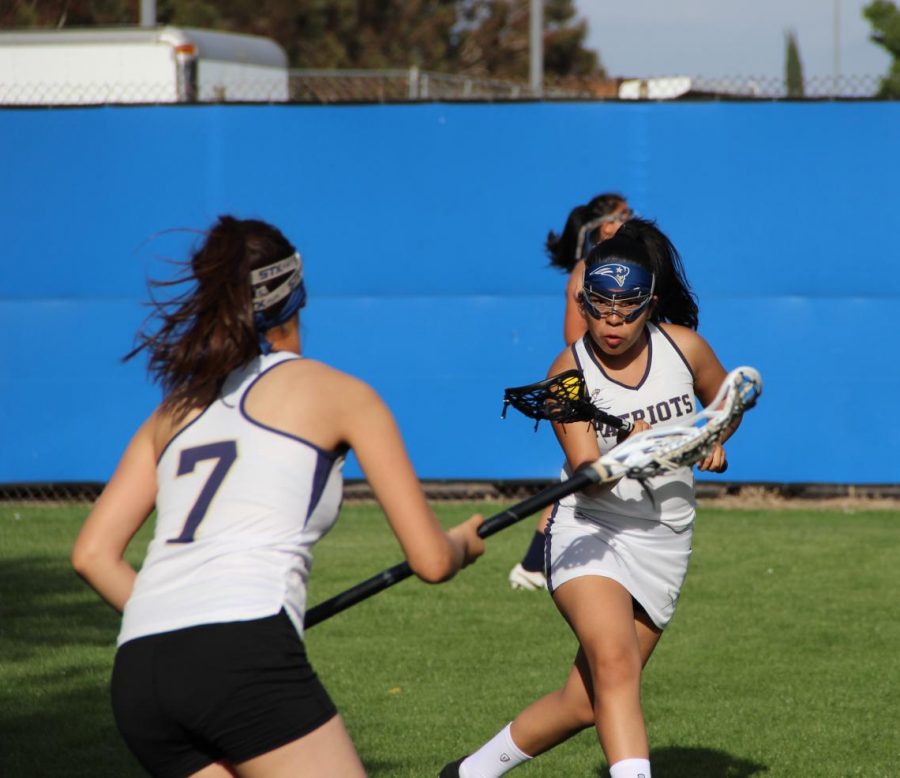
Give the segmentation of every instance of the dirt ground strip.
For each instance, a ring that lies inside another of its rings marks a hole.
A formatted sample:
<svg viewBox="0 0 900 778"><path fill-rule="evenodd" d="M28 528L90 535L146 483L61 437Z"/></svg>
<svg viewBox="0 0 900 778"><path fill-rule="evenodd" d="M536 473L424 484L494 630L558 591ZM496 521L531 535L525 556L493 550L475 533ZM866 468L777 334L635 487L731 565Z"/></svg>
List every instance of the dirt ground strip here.
<svg viewBox="0 0 900 778"><path fill-rule="evenodd" d="M744 486L736 494L724 493L698 497L698 504L702 507L715 507L733 509L764 510L822 510L852 512L867 511L895 511L900 519L900 496L848 492L847 494L830 496L807 496L792 494L787 495L775 490L760 486Z"/></svg>

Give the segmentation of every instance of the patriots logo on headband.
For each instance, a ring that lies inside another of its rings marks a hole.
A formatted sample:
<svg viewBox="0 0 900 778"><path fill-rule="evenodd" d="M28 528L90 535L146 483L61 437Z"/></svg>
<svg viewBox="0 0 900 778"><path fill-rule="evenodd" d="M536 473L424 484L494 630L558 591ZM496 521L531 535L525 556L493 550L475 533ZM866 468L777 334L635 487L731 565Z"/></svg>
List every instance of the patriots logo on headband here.
<svg viewBox="0 0 900 778"><path fill-rule="evenodd" d="M630 268L624 265L616 263L603 265L590 272L590 276L604 276L612 278L616 282L620 288L624 287L627 277L630 273Z"/></svg>

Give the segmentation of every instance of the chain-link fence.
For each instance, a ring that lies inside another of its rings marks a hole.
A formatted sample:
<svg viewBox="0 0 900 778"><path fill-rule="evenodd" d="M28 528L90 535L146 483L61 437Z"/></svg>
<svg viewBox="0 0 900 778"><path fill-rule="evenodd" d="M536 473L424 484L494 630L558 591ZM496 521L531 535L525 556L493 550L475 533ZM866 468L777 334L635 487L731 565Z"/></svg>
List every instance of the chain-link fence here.
<svg viewBox="0 0 900 778"><path fill-rule="evenodd" d="M740 76L718 78L681 76L640 79L566 79L546 80L539 95L525 82L423 71L413 68L386 70L289 70L281 82L230 79L205 81L188 90L183 84L163 82L122 82L99 79L89 82L11 80L0 71L0 106L59 105L148 104L232 102L261 103L287 102L320 104L339 103L387 103L449 101L596 100L866 99L876 97L882 80L878 75L848 75L806 78L802 86L789 89L781 78Z"/></svg>
<svg viewBox="0 0 900 778"><path fill-rule="evenodd" d="M481 481L463 481L437 480L422 482L423 489L428 499L446 501L515 501L525 499L549 485L550 481L532 480ZM60 482L56 483L14 483L0 484L0 503L94 503L105 485L99 482ZM375 500L375 496L366 481L349 479L344 484L344 500L352 502Z"/></svg>
<svg viewBox="0 0 900 778"><path fill-rule="evenodd" d="M191 91L175 81L108 81L100 79L89 81L64 81L56 82L20 80L16 82L6 81L0 70L0 106L96 105L198 103L240 102L245 103L264 103L285 102L289 99L285 77L279 85L270 79L252 80L231 80L226 83L206 83Z"/></svg>
<svg viewBox="0 0 900 778"><path fill-rule="evenodd" d="M783 79L768 77L697 78L684 76L637 79L622 78L598 80L572 79L546 80L540 94L534 94L527 83L508 80L482 79L463 76L412 70L368 71L324 71L294 70L290 72L289 91L291 101L320 103L341 102L378 102L468 100L586 100L763 99L805 98L818 99L872 98L877 94L882 77L871 75L828 77L813 77L805 80L801 88L788 89Z"/></svg>
<svg viewBox="0 0 900 778"><path fill-rule="evenodd" d="M900 506L900 484L766 483L737 483L713 481L698 481L696 485L697 497L701 500L734 500L738 502L755 503L770 501L849 500L862 503L878 501ZM495 502L516 502L529 498L553 482L536 479L532 480L474 481L423 481L422 486L427 498L434 501ZM104 484L91 482L0 484L0 504L43 504L76 503L90 505L99 496ZM366 502L376 500L372 491L366 481L349 479L345 484L344 496L345 502Z"/></svg>

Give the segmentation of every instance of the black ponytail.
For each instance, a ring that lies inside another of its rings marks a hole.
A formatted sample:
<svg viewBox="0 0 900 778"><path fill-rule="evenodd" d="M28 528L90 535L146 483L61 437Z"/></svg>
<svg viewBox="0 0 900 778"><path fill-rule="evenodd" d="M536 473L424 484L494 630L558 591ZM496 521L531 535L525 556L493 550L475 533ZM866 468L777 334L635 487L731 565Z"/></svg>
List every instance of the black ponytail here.
<svg viewBox="0 0 900 778"><path fill-rule="evenodd" d="M625 198L617 193L605 193L592 198L588 203L574 207L570 212L563 230L560 234L550 231L545 242L545 250L550 260L550 264L570 273L576 262L582 227L589 222L612 214L625 202Z"/></svg>

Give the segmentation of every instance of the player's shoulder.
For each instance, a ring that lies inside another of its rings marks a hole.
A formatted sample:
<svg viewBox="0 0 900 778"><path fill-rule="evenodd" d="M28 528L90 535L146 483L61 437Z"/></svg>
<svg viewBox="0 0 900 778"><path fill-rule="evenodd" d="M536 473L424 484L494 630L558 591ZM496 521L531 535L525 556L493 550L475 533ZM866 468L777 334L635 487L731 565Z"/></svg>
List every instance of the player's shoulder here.
<svg viewBox="0 0 900 778"><path fill-rule="evenodd" d="M350 388L367 386L364 381L346 372L319 360L303 357L305 358L288 360L279 365L279 371L288 380L310 382L329 387L340 386Z"/></svg>
<svg viewBox="0 0 900 778"><path fill-rule="evenodd" d="M316 359L304 358L283 363L284 374L285 379L301 387L306 395L313 395L339 403L343 401L358 403L376 394L371 386L360 378Z"/></svg>
<svg viewBox="0 0 900 778"><path fill-rule="evenodd" d="M670 323L662 323L657 325L660 329L678 349L687 361L690 367L695 373L709 362L716 360L712 347L697 331L682 325Z"/></svg>
<svg viewBox="0 0 900 778"><path fill-rule="evenodd" d="M573 344L563 349L552 363L547 373L548 377L555 375L566 370L578 367L574 352L575 345Z"/></svg>
<svg viewBox="0 0 900 778"><path fill-rule="evenodd" d="M682 350L692 350L699 347L708 346L704 338L695 330L683 325L666 322L663 322L656 325L664 334Z"/></svg>

